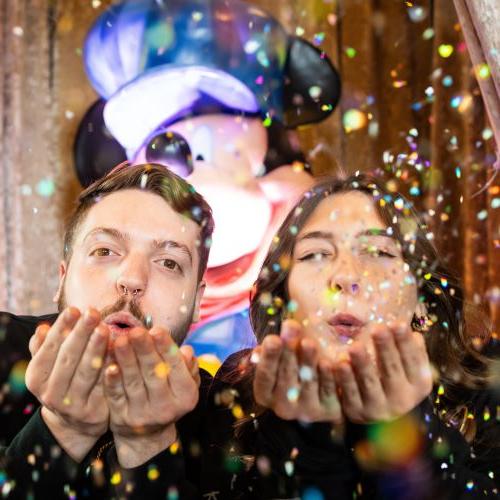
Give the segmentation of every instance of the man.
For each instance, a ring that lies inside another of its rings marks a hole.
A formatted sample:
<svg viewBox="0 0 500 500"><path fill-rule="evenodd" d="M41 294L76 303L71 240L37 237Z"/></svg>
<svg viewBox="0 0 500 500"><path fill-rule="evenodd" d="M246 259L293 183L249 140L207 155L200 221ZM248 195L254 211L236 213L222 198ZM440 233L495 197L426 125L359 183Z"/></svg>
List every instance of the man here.
<svg viewBox="0 0 500 500"><path fill-rule="evenodd" d="M26 372L26 386L42 405L18 434L15 421L32 412L34 400L10 390L15 382L11 376L2 394L2 423L8 422L1 440L8 445L0 464L0 483L4 493L67 496L75 489L87 495L144 494L156 486L188 497L191 492L186 470L194 477L200 448L198 426L204 391L207 386L208 374L199 372L191 348L180 346L197 315L204 288L203 275L207 264L213 221L210 208L202 197L186 182L160 165L137 165L118 168L89 187L81 194L65 233L63 258L59 271L59 288L54 299L59 305L59 317L46 317L29 341L31 357ZM36 319L3 315L2 322L5 327L2 351L8 353L2 364L2 384L8 367L23 357L21 342L26 343L36 324ZM118 490L113 493L107 489L110 484ZM6 477L1 475L2 467L6 467Z"/></svg>

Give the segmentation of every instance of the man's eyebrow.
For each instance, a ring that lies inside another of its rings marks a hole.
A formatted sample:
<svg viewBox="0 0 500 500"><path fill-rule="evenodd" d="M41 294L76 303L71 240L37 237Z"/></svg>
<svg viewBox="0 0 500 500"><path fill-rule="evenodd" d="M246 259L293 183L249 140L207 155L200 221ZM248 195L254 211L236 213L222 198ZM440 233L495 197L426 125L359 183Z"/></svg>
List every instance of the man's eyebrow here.
<svg viewBox="0 0 500 500"><path fill-rule="evenodd" d="M300 241L308 239L318 239L333 240L334 238L333 233L326 231L313 231L306 233L299 238L298 241Z"/></svg>
<svg viewBox="0 0 500 500"><path fill-rule="evenodd" d="M163 249L172 248L177 249L186 254L189 258L191 265L193 261L192 253L185 244L177 242L173 240L154 240L151 245L156 249Z"/></svg>
<svg viewBox="0 0 500 500"><path fill-rule="evenodd" d="M125 241L130 239L128 235L119 231L119 230L113 228L103 227L97 227L92 230L84 237L83 242L84 242L89 238L96 235L101 234L107 235L112 237L116 239Z"/></svg>

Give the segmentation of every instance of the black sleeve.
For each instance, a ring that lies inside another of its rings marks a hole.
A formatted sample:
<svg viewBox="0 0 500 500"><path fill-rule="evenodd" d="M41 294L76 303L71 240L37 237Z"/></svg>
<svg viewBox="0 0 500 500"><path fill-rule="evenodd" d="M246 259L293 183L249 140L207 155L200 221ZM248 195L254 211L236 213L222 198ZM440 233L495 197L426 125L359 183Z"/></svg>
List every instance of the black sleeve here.
<svg viewBox="0 0 500 500"><path fill-rule="evenodd" d="M305 425L295 421L283 421L270 412L265 413L255 420L251 433L251 444L244 447L251 449L255 461L249 471L241 475L239 488L259 492L259 498L302 497L314 493L325 499L360 498L394 500L411 499L415 500L497 498L500 455L500 448L489 442L475 447L468 444L458 430L447 426L433 413L431 403L426 401L409 415L388 423L365 425L347 424L344 437L329 425L320 423Z"/></svg>
<svg viewBox="0 0 500 500"><path fill-rule="evenodd" d="M390 422L365 425L348 424L346 437L348 444L353 450L360 468L365 495L371 498L397 499L406 498L407 492L412 492L412 499L469 499L489 497L494 499L498 494L498 476L492 468L499 463L500 448L490 443L479 450L468 444L464 437L456 428L448 426L435 414L432 403L427 398L408 415Z"/></svg>
<svg viewBox="0 0 500 500"><path fill-rule="evenodd" d="M80 489L85 481L84 472L90 461L91 452L82 463L77 463L61 448L43 420L39 408L21 431L13 440L10 445L2 450L2 459L7 475L7 481L11 483L11 487L16 498L27 497L33 494L35 498L68 498L68 492Z"/></svg>
<svg viewBox="0 0 500 500"><path fill-rule="evenodd" d="M228 476L221 482L234 498L278 498L309 497L328 499L375 499L414 500L494 498L498 497L498 484L500 452L498 445L498 427L497 403L491 401L484 426L485 402L475 397L474 402L478 424L477 438L471 447L457 429L446 426L436 414L429 398L406 416L388 423L361 425L347 423L343 432L325 423L305 425L295 421L285 421L268 411L248 420L235 434L233 429L238 420L234 417L234 401L228 407L215 409L226 416L212 419L224 423L218 433L222 438L212 437L213 447L219 450L219 461L232 463L233 474ZM217 375L212 392L218 393L233 389L238 397L244 395L247 388L223 383L224 373ZM226 371L234 371L229 362ZM239 401L244 408L246 403Z"/></svg>
<svg viewBox="0 0 500 500"><path fill-rule="evenodd" d="M181 498L192 499L197 498L197 485L188 480L186 473L186 462L181 448L175 445L168 448L138 467L126 469L119 465L115 447L110 447L105 458L109 468L109 481L111 489L110 495L115 497L141 500L146 498L150 499Z"/></svg>
<svg viewBox="0 0 500 500"><path fill-rule="evenodd" d="M305 497L318 498L345 498L351 500L356 477L357 467L350 452L343 443L342 436L334 435L329 424L302 425L294 421L284 421L268 411L252 418L254 407L251 384L235 380L234 375L239 372L248 352L243 351L228 358L217 374L209 394L208 415L209 427L207 431L208 441L205 464L202 477L202 491L204 495L213 494L213 498L247 499L294 498ZM325 496L322 492L330 492L330 496Z"/></svg>

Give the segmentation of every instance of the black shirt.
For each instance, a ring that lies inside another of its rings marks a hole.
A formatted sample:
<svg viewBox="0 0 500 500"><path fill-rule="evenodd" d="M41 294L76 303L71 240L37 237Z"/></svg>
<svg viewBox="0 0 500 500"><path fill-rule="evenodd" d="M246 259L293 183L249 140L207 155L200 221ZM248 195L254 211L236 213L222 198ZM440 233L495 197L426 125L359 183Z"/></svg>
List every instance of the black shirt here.
<svg viewBox="0 0 500 500"><path fill-rule="evenodd" d="M294 421L284 421L268 410L253 418L254 405L251 387L231 380L249 351L235 354L224 363L214 380L203 371L199 402L196 408L177 423L180 447L171 447L135 469L124 469L119 466L110 432L103 435L81 464L76 463L60 448L41 417L36 399L22 388L22 371L30 357L28 346L29 339L40 321L53 322L56 316L32 317L3 314L0 318L0 384L2 388L0 418L0 487L11 491L8 498L67 498L75 494L80 498L115 498L120 497L153 499L200 498L211 500L230 499L303 498L307 500L326 499L439 499L498 498L500 471L500 397L494 390L469 391L467 402L477 422L477 438L470 446L457 430L446 426L435 414L430 400L425 401L411 413L410 432L404 418L384 426L347 424L342 432L322 423L307 425ZM384 435L385 444L406 453L406 460L394 466L370 469L363 458L377 442L379 435ZM418 429L418 446L411 447L412 430Z"/></svg>

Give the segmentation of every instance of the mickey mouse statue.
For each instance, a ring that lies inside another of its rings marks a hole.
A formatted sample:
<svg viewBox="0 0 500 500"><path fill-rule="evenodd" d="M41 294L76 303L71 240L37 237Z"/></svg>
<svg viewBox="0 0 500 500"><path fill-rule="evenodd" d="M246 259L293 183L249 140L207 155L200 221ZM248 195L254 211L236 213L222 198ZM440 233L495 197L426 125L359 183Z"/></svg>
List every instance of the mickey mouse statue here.
<svg viewBox="0 0 500 500"><path fill-rule="evenodd" d="M92 85L102 98L91 107L83 119L75 141L75 162L80 183L86 185L105 174L120 161L161 163L188 180L207 200L213 208L215 225L200 321L193 328L188 339L198 355L210 353L222 361L232 352L253 345L255 341L248 319L249 291L258 274L273 235L296 200L313 183L294 134L294 128L326 119L340 98L340 81L336 71L324 53L304 40L287 34L277 20L255 6L240 0L126 0L109 7L97 20L88 34L84 48L85 69Z"/></svg>

